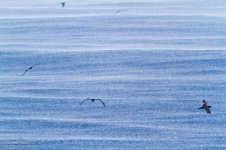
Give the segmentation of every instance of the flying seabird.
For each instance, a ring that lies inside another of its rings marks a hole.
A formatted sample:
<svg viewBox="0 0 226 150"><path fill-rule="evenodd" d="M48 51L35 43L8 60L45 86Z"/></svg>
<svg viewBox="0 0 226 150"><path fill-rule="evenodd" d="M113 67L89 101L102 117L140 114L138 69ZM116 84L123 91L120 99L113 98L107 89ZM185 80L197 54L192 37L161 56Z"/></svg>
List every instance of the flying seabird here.
<svg viewBox="0 0 226 150"><path fill-rule="evenodd" d="M114 12L117 13L121 12L122 11L118 10L116 11Z"/></svg>
<svg viewBox="0 0 226 150"><path fill-rule="evenodd" d="M88 100L90 100L92 102L96 101L100 101L103 105L105 108L105 103L100 99L89 98L84 100L80 103L80 105L84 104L82 103Z"/></svg>
<svg viewBox="0 0 226 150"><path fill-rule="evenodd" d="M61 6L64 7L65 6L65 2L61 2Z"/></svg>
<svg viewBox="0 0 226 150"><path fill-rule="evenodd" d="M211 107L211 105L210 107L204 99L203 102L203 106L197 109L206 109L204 110L208 113L211 113L210 109Z"/></svg>
<svg viewBox="0 0 226 150"><path fill-rule="evenodd" d="M26 69L22 75L22 76L26 74L26 72L34 68L33 67L33 66L38 65L40 64L35 64Z"/></svg>

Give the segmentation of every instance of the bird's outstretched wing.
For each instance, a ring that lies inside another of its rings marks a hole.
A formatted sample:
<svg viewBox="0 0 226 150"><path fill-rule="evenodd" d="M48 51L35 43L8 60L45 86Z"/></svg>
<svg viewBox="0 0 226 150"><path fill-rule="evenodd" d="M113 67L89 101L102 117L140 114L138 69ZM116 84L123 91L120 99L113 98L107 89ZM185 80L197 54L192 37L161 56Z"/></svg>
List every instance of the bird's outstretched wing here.
<svg viewBox="0 0 226 150"><path fill-rule="evenodd" d="M30 67L26 69L22 75L23 77L29 69Z"/></svg>
<svg viewBox="0 0 226 150"><path fill-rule="evenodd" d="M103 104L104 108L105 107L105 103L100 99L95 99L99 101Z"/></svg>
<svg viewBox="0 0 226 150"><path fill-rule="evenodd" d="M90 100L90 99L86 99L84 100L79 104L82 105L86 100Z"/></svg>
<svg viewBox="0 0 226 150"><path fill-rule="evenodd" d="M206 107L204 108L207 113L211 113L210 109L208 108L210 107Z"/></svg>
<svg viewBox="0 0 226 150"><path fill-rule="evenodd" d="M204 106L197 108L200 109L204 109L205 108L205 104L202 105Z"/></svg>
<svg viewBox="0 0 226 150"><path fill-rule="evenodd" d="M40 63L36 63L31 66L32 67L38 65L40 65Z"/></svg>

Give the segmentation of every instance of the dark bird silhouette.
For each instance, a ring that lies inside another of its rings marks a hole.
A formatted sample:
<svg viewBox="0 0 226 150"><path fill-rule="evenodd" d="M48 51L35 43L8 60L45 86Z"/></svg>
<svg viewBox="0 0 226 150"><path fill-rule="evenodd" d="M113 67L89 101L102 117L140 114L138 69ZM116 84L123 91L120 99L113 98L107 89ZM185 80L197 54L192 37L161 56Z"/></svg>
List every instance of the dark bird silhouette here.
<svg viewBox="0 0 226 150"><path fill-rule="evenodd" d="M27 72L28 71L30 70L33 69L33 66L38 65L40 64L35 64L26 69L22 75L23 77Z"/></svg>
<svg viewBox="0 0 226 150"><path fill-rule="evenodd" d="M61 6L64 7L65 6L65 2L61 2Z"/></svg>
<svg viewBox="0 0 226 150"><path fill-rule="evenodd" d="M100 99L89 98L84 100L79 104L82 105L85 101L89 101L90 100L92 102L96 101L100 101L103 105L105 108L105 103Z"/></svg>
<svg viewBox="0 0 226 150"><path fill-rule="evenodd" d="M117 13L121 12L122 11L118 10L116 11L114 12Z"/></svg>
<svg viewBox="0 0 226 150"><path fill-rule="evenodd" d="M203 106L197 109L206 109L204 110L208 113L211 113L210 109L211 107L211 105L210 107L204 99L203 102Z"/></svg>

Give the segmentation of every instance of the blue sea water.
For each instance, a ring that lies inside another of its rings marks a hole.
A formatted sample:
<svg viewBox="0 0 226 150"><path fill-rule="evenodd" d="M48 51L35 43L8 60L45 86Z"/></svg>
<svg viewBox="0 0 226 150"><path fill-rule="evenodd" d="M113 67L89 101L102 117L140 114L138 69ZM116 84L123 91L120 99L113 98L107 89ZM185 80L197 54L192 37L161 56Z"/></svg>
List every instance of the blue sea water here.
<svg viewBox="0 0 226 150"><path fill-rule="evenodd" d="M174 0L145 1L127 0L123 1L101 0L74 1L68 0L64 8L60 7L60 1L48 0L31 1L25 0L16 1L12 0L0 1L0 139L0 150L44 150L48 149L59 150L152 150L192 150L216 150L226 150L226 105L225 101L226 65L226 2L222 0L186 0L182 1ZM211 115L197 108L201 107L203 98L211 105ZM85 102L80 106L80 102L87 98L100 98L105 102L106 108L99 102ZM36 63L37 64L23 76L24 70Z"/></svg>
<svg viewBox="0 0 226 150"><path fill-rule="evenodd" d="M100 52L41 53L23 53L1 52L0 101L0 122L1 132L0 141L2 149L206 149L225 149L226 130L225 91L226 55L225 51L98 51ZM101 98L106 104L106 108L97 102L93 103L85 102L81 107L80 102L87 98ZM202 106L202 99L206 99L212 107L210 114L196 108ZM24 70L32 63L41 63L22 76Z"/></svg>

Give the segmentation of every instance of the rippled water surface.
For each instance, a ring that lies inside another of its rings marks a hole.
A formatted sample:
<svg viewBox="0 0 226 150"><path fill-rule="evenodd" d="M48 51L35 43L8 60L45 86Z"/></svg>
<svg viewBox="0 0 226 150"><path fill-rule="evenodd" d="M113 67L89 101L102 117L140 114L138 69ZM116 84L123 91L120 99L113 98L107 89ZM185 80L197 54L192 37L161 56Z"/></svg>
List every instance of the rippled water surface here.
<svg viewBox="0 0 226 150"><path fill-rule="evenodd" d="M53 0L42 0L33 2L26 0L17 1L9 0L0 5L0 150L23 150L27 149L36 150L48 149L61 150L92 150L96 149L111 150L130 150L137 149L144 150L185 149L189 150L218 149L222 150L226 149L226 105L225 101L226 65L226 6L223 0L212 1L208 0L161 1L138 1L128 0L122 1L88 1L83 2L68 0L62 9L59 3ZM211 114L197 108L202 106L202 99L206 99L212 107ZM106 108L99 102L85 102L80 106L80 102L87 98L100 98L105 102ZM34 67L22 76L25 69L37 63Z"/></svg>
<svg viewBox="0 0 226 150"><path fill-rule="evenodd" d="M82 52L45 54L41 53L11 53L1 52L0 101L0 121L1 131L0 142L4 149L25 149L30 147L34 149L149 149L182 149L202 149L206 148L213 149L225 149L226 134L225 129L225 77L226 53L222 51L152 51L148 52L140 51L110 51L106 52ZM206 99L212 106L212 113L208 114L202 110L196 109L202 105L202 99ZM106 104L106 108L97 102L93 103L86 101L82 106L78 104L85 98L101 98ZM23 71L32 63L41 63L39 64L22 76Z"/></svg>

